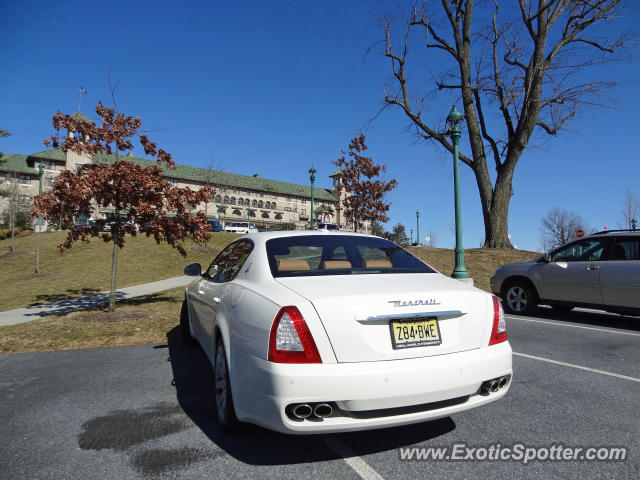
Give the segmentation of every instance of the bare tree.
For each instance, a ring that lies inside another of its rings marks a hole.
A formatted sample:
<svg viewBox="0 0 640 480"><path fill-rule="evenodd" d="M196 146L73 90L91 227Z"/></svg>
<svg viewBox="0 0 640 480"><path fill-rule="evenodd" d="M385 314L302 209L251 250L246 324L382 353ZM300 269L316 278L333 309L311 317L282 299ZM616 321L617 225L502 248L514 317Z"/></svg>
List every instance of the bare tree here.
<svg viewBox="0 0 640 480"><path fill-rule="evenodd" d="M508 237L508 214L515 168L536 130L554 136L584 106L597 104L599 97L615 84L598 79L585 81L584 70L614 59L612 54L626 43L625 35L607 35L606 28L620 13L624 0L518 0L503 11L498 0L494 1L493 15L478 15L472 24L474 0L441 0L438 14L429 15L423 7L414 6L412 14L403 22L400 48L396 49L391 20L384 18L385 46L384 54L391 62L393 74L392 86L384 94L384 108L393 105L402 109L419 135L452 153L453 146L443 126L443 118L425 119L426 106L445 94L449 102L461 97L471 153L460 155L460 160L473 170L479 191L485 226L485 248L512 247ZM428 96L414 96L408 87L411 76L407 74L409 43L420 37L427 53L438 53L450 61L448 69L436 74L434 89ZM490 171L489 162L493 163L494 175ZM411 35L416 29L421 36Z"/></svg>
<svg viewBox="0 0 640 480"><path fill-rule="evenodd" d="M576 239L576 232L581 229L589 234L592 230L580 216L573 212L568 211L559 207L555 207L549 211L542 220L542 228L543 246L545 250L549 250L565 244Z"/></svg>
<svg viewBox="0 0 640 480"><path fill-rule="evenodd" d="M640 200L634 194L631 188L627 188L624 193L623 206L620 212L622 220L621 224L619 224L620 227L626 229L633 229L632 220L640 221L638 217L638 213L640 212Z"/></svg>
<svg viewBox="0 0 640 480"><path fill-rule="evenodd" d="M21 203L21 190L19 185L19 181L15 173L11 177L6 179L0 186L0 197L4 197L6 198L9 221L9 226L11 233L11 252L15 254L15 237L16 217L21 209L28 210Z"/></svg>

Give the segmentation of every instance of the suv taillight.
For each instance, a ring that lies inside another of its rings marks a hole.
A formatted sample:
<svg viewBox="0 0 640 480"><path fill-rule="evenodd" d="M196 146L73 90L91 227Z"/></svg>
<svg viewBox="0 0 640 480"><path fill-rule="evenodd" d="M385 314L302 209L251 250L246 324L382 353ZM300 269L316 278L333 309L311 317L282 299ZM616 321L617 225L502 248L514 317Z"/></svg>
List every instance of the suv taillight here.
<svg viewBox="0 0 640 480"><path fill-rule="evenodd" d="M507 340L507 335L506 324L503 309L501 305L500 301L497 296L493 296L493 304L494 308L493 323L491 335L489 342L489 346L490 345L501 343Z"/></svg>
<svg viewBox="0 0 640 480"><path fill-rule="evenodd" d="M281 308L275 318L271 329L268 354L268 360L272 362L281 363L322 363L320 356L310 331L302 315L295 306L286 306Z"/></svg>

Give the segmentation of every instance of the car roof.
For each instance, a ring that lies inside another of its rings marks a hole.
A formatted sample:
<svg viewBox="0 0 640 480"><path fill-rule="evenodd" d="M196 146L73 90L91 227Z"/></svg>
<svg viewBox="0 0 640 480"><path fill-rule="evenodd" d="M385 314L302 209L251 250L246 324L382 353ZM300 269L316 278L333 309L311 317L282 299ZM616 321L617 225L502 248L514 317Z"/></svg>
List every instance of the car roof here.
<svg viewBox="0 0 640 480"><path fill-rule="evenodd" d="M354 232L334 231L317 230L298 230L294 231L283 231L263 232L251 233L244 236L243 238L249 238L257 242L265 242L271 239L278 238L302 236L308 236L312 235L319 236L337 236L335 235L345 236L376 237L372 235L368 235Z"/></svg>

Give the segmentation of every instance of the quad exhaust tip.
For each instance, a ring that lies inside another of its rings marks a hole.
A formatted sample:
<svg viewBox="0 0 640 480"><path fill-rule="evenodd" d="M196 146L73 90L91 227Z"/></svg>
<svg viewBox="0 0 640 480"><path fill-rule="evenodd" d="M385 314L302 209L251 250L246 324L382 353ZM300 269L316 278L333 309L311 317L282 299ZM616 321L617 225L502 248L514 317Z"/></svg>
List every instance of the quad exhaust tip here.
<svg viewBox="0 0 640 480"><path fill-rule="evenodd" d="M320 403L313 403L311 404L305 403L289 405L287 408L287 413L290 418L300 420L306 420L304 419L314 420L323 419L330 416L333 412L333 407L328 403L322 402Z"/></svg>
<svg viewBox="0 0 640 480"><path fill-rule="evenodd" d="M509 380L509 376L502 376L500 377L483 382L481 386L481 391L484 393L496 393L500 390L504 388L507 384Z"/></svg>

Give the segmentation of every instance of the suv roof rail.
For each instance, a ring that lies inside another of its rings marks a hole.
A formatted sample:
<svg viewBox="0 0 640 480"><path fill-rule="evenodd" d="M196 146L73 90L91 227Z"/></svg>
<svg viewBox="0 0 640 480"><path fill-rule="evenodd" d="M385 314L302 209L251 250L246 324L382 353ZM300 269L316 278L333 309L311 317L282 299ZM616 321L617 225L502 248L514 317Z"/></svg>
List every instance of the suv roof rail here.
<svg viewBox="0 0 640 480"><path fill-rule="evenodd" d="M640 233L640 230L636 229L615 229L611 230L605 230L589 234L590 237L590 235L603 234L611 233L626 232L636 232Z"/></svg>

